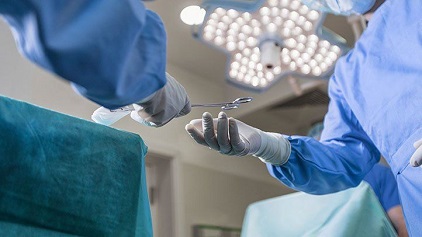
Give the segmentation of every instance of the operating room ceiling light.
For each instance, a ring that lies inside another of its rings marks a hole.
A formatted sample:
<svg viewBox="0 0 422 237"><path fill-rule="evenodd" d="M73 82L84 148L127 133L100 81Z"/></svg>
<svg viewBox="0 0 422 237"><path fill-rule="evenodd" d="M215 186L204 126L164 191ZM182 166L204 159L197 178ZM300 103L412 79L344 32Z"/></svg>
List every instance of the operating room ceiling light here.
<svg viewBox="0 0 422 237"><path fill-rule="evenodd" d="M181 12L180 17L183 22L188 25L197 25L202 24L203 21L206 13L206 11L198 6L194 5L190 5L192 6L185 7Z"/></svg>
<svg viewBox="0 0 422 237"><path fill-rule="evenodd" d="M255 91L264 91L282 78L291 75L298 75L303 77L318 78L328 77L332 72L336 60L347 51L344 39L325 29L321 25L325 17L322 13L310 9L298 0L259 0L253 3L222 0L211 0L204 2L203 7L207 12L204 21L197 30L196 35L199 39L227 53L229 57L227 67L227 78L230 82Z"/></svg>

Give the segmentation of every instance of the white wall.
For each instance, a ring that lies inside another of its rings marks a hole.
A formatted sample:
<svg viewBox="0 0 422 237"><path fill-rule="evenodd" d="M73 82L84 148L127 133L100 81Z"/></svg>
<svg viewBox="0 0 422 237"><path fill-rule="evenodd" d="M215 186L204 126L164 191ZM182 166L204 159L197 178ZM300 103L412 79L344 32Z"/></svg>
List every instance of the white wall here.
<svg viewBox="0 0 422 237"><path fill-rule="evenodd" d="M213 220L219 220L218 224L232 225L239 226L241 222L243 211L247 204L254 201L281 193L278 182L269 176L264 166L257 159L249 157L240 158L223 156L213 151L195 144L185 132L184 127L191 119L199 118L204 110L194 109L190 115L174 120L163 128L156 129L141 126L127 117L117 123L115 127L140 134L152 152L172 157L180 163L183 168L180 174L175 177L179 179L176 189L180 190L176 201L179 207L179 214L184 217L176 222L181 225L177 234L181 237L190 230L190 225L197 221L205 222ZM75 94L67 82L59 79L32 64L18 54L11 34L6 24L0 23L0 94L17 99L26 101L50 109L82 118L88 119L97 106L93 103ZM233 96L227 89L199 77L187 71L168 64L168 71L185 86L193 102L217 102ZM233 206L233 212L222 213L217 204L224 199L224 195L231 201L223 205L229 210ZM198 193L199 189L201 195L209 193L209 200L198 203ZM219 110L210 110L216 116ZM245 110L239 110L239 113L245 113ZM218 194L220 198L211 197Z"/></svg>

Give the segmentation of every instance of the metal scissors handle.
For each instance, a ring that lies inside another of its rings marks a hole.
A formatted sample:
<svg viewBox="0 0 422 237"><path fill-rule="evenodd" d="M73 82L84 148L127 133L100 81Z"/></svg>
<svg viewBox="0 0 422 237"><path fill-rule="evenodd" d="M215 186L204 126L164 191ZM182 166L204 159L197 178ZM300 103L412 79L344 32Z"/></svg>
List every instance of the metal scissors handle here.
<svg viewBox="0 0 422 237"><path fill-rule="evenodd" d="M214 103L204 104L192 104L191 107L219 107L223 110L229 110L236 109L240 107L240 104L251 102L254 99L251 97L240 97L231 102Z"/></svg>

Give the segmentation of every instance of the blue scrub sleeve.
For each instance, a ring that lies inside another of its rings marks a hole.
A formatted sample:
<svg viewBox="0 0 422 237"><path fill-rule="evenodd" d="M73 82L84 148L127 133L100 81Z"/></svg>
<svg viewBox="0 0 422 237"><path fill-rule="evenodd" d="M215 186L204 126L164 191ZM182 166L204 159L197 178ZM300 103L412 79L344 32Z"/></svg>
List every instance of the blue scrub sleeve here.
<svg viewBox="0 0 422 237"><path fill-rule="evenodd" d="M399 196L397 183L390 169L388 172L385 172L381 188L383 191L380 201L385 210L388 212L391 208L401 205Z"/></svg>
<svg viewBox="0 0 422 237"><path fill-rule="evenodd" d="M115 1L93 0L5 0L0 2L0 12L12 29L18 48L23 55L38 65L50 71L71 82L78 92L87 98L101 105L111 109L138 102L164 86L166 82L165 70L166 62L166 33L161 19L154 13L146 9L142 2L138 0L123 0Z"/></svg>
<svg viewBox="0 0 422 237"><path fill-rule="evenodd" d="M329 110L324 121L324 129L320 142L312 138L297 136L288 137L291 144L291 154L287 163L281 166L267 165L270 174L291 188L313 194L325 194L340 191L348 188L357 186L363 178L371 169L374 164L378 162L380 154L362 128L354 115L345 102L339 90L334 76L330 79L329 92L331 100L329 106Z"/></svg>
<svg viewBox="0 0 422 237"><path fill-rule="evenodd" d="M388 212L392 208L396 206L401 205L399 196L397 183L391 169L387 167L380 164L376 164L370 172L364 177L364 181L366 181L372 188L378 197L379 200L385 211Z"/></svg>

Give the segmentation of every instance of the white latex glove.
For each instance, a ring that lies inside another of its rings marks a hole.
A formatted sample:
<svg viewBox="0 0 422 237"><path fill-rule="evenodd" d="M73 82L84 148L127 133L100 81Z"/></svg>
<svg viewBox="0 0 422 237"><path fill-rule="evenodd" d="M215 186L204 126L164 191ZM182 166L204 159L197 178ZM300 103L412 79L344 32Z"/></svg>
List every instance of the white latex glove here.
<svg viewBox="0 0 422 237"><path fill-rule="evenodd" d="M414 167L417 167L422 165L422 139L414 143L414 146L416 150L412 156L410 160L410 164Z"/></svg>
<svg viewBox="0 0 422 237"><path fill-rule="evenodd" d="M112 112L108 109L104 107L101 107L94 111L95 112L91 115L91 119L97 123L108 126L111 125L127 115L130 114L130 111L127 111L122 108Z"/></svg>
<svg viewBox="0 0 422 237"><path fill-rule="evenodd" d="M111 111L107 108L101 107L95 111L91 117L96 122L107 126L116 122L130 113L132 119L146 126L159 127L164 125L174 118L188 114L191 110L190 101L183 86L167 73L166 72L167 82L165 86L139 103L127 106Z"/></svg>
<svg viewBox="0 0 422 237"><path fill-rule="evenodd" d="M150 126L159 127L164 125L174 118L186 115L191 111L191 107L189 98L183 86L179 83L170 75L166 72L167 81L166 85L162 88L156 92L146 100L136 103L140 106L134 106L136 110L131 113L131 117L135 120L143 124Z"/></svg>
<svg viewBox="0 0 422 237"><path fill-rule="evenodd" d="M282 165L287 162L290 155L291 147L289 141L280 134L264 132L248 125L238 120L231 118L227 118L227 115L223 112L219 112L218 119L214 119L210 113L206 112L201 119L192 120L185 128L186 130L195 141L200 144L206 146L223 154L241 156L250 155L250 154L260 158L263 162L275 165Z"/></svg>

